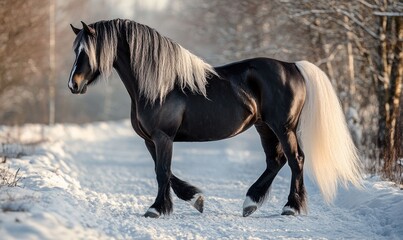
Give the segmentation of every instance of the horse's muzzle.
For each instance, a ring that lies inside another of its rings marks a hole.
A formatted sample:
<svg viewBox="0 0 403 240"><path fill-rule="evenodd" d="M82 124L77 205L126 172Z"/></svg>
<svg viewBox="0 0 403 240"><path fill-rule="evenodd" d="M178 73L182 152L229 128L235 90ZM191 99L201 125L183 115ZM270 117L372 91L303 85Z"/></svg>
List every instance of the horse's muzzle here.
<svg viewBox="0 0 403 240"><path fill-rule="evenodd" d="M72 80L72 84L68 86L73 94L84 94L87 90L88 81L84 79L84 76L80 74L77 74L76 76L75 74Z"/></svg>
<svg viewBox="0 0 403 240"><path fill-rule="evenodd" d="M76 89L70 88L71 92L74 94L82 94L86 93L87 89L87 85L85 85L80 89Z"/></svg>

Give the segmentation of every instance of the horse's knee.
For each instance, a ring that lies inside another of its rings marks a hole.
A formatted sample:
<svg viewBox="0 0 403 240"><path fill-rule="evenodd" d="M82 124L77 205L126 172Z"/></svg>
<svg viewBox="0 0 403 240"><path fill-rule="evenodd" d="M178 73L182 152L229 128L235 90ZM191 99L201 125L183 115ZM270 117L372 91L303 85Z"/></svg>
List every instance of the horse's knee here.
<svg viewBox="0 0 403 240"><path fill-rule="evenodd" d="M160 183L170 183L170 179L172 175L171 171L169 170L159 170L161 171L157 171L156 178L157 178L157 182Z"/></svg>

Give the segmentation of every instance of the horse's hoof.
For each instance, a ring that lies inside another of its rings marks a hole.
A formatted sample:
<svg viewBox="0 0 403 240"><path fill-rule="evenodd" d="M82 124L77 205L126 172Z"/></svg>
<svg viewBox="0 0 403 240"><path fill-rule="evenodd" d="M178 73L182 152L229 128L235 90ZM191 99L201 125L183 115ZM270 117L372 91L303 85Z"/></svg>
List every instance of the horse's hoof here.
<svg viewBox="0 0 403 240"><path fill-rule="evenodd" d="M160 215L157 210L153 208L149 208L145 214L144 213L144 217L149 218L159 218Z"/></svg>
<svg viewBox="0 0 403 240"><path fill-rule="evenodd" d="M199 194L197 194L192 198L194 199L190 200L191 205L197 209L200 213L203 213L204 207L204 199L203 195Z"/></svg>
<svg viewBox="0 0 403 240"><path fill-rule="evenodd" d="M252 200L249 196L247 196L243 204L243 217L245 217L249 216L256 211L258 207L257 203Z"/></svg>
<svg viewBox="0 0 403 240"><path fill-rule="evenodd" d="M250 206L243 209L243 217L247 217L249 216L257 210L257 206Z"/></svg>
<svg viewBox="0 0 403 240"><path fill-rule="evenodd" d="M284 206L286 207L283 207L282 214L280 215L285 215L292 216L296 215L296 211L292 208L288 206Z"/></svg>

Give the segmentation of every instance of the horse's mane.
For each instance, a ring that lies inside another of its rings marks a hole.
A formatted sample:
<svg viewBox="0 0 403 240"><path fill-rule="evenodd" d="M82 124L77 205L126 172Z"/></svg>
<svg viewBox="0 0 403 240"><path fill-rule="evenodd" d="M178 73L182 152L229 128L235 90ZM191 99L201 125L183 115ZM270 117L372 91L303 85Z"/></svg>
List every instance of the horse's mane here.
<svg viewBox="0 0 403 240"><path fill-rule="evenodd" d="M141 93L152 103L158 100L162 102L168 93L172 90L176 84L183 90L187 88L206 97L206 90L207 78L212 74L217 75L213 67L181 46L170 39L159 34L156 30L144 25L133 21L117 19L108 21L102 21L89 25L95 29L96 37L83 37L83 31L79 33L74 43L74 47L81 45L89 57L90 65L93 70L98 69L102 74L110 75L113 67L113 63L116 58L118 39L120 38L128 43L132 70L138 80L138 85Z"/></svg>

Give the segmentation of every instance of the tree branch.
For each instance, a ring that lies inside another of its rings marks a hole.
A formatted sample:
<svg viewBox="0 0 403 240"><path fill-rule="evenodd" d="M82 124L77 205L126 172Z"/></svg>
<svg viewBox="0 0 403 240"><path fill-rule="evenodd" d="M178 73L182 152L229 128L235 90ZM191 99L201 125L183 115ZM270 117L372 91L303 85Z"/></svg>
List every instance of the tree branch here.
<svg viewBox="0 0 403 240"><path fill-rule="evenodd" d="M369 34L371 36L376 39L380 39L379 38L378 34L377 34L364 25L364 23L360 21L356 18L350 13L342 9L338 8L336 8L336 10L337 12L342 14L347 17L356 24Z"/></svg>
<svg viewBox="0 0 403 240"><path fill-rule="evenodd" d="M379 16L394 17L402 17L403 15L403 13L401 12L384 12L376 11L372 13L376 16Z"/></svg>
<svg viewBox="0 0 403 240"><path fill-rule="evenodd" d="M319 66L323 64L333 60L335 57L338 51L342 49L342 45L337 45L337 47L325 58L323 58L315 62L315 65Z"/></svg>
<svg viewBox="0 0 403 240"><path fill-rule="evenodd" d="M378 7L379 6L366 2L368 1L363 0L359 0L357 1L369 8L373 9L377 9Z"/></svg>
<svg viewBox="0 0 403 240"><path fill-rule="evenodd" d="M310 10L304 11L291 15L291 18L305 16L305 15L316 14L322 14L331 13L335 13L335 11L333 10L324 10L316 9L312 9Z"/></svg>

